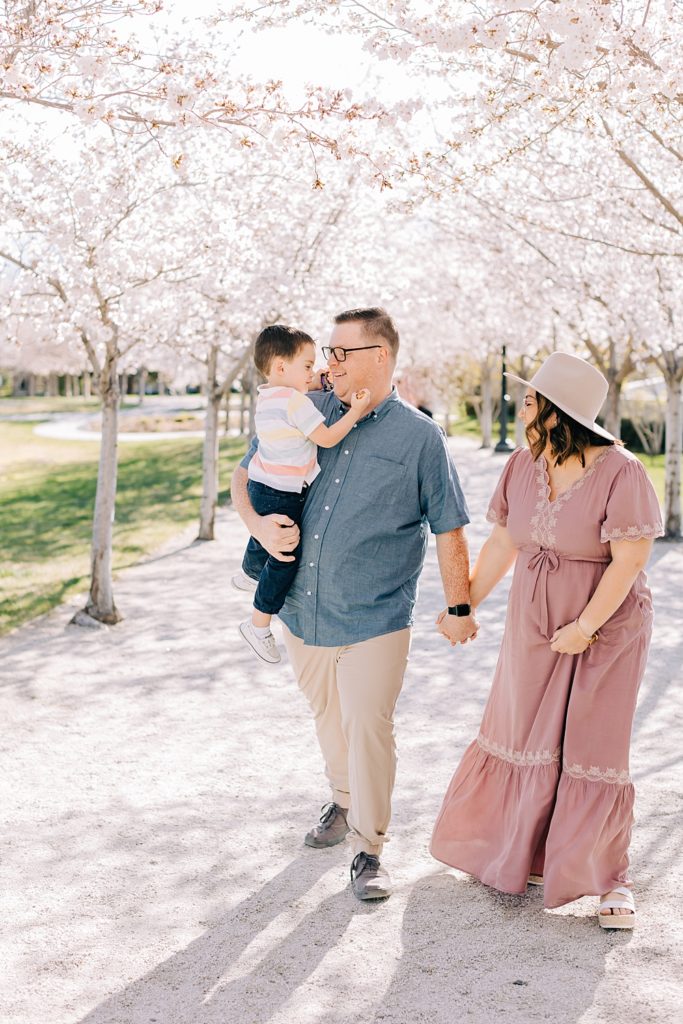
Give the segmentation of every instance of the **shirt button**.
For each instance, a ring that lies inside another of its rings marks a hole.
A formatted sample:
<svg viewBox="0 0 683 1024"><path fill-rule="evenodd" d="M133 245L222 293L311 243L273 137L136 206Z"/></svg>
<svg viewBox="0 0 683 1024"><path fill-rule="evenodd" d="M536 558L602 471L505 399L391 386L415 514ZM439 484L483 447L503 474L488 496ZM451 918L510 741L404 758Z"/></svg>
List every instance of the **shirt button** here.
<svg viewBox="0 0 683 1024"><path fill-rule="evenodd" d="M314 562L309 562L309 567L314 567Z"/></svg>
<svg viewBox="0 0 683 1024"><path fill-rule="evenodd" d="M354 424L352 429L356 429L357 428L357 424Z"/></svg>
<svg viewBox="0 0 683 1024"><path fill-rule="evenodd" d="M317 534L315 534L314 537L315 540L319 539L319 535Z"/></svg>
<svg viewBox="0 0 683 1024"><path fill-rule="evenodd" d="M327 511L329 511L329 505L325 505L327 506L324 506L324 510Z"/></svg>
<svg viewBox="0 0 683 1024"><path fill-rule="evenodd" d="M312 594L311 590L307 591L307 596L311 596Z"/></svg>
<svg viewBox="0 0 683 1024"><path fill-rule="evenodd" d="M347 455L349 454L349 450L347 449L348 450L344 450L344 454Z"/></svg>
<svg viewBox="0 0 683 1024"><path fill-rule="evenodd" d="M338 477L336 480L335 478L335 483L338 484L340 483L340 479Z"/></svg>

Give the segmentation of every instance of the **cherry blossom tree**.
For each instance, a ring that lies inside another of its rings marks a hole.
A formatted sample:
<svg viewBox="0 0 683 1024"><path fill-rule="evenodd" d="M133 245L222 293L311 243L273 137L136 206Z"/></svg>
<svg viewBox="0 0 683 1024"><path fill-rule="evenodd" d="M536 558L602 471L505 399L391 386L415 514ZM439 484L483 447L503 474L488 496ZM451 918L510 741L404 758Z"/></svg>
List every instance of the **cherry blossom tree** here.
<svg viewBox="0 0 683 1024"><path fill-rule="evenodd" d="M234 63L239 50L240 24L233 11L179 14L176 4L164 5L163 0L4 0L4 17L0 22L0 104L68 115L88 124L104 124L114 131L151 139L177 164L185 158L184 141L187 129L215 129L225 146L253 159L301 147L309 156L309 176L321 186L319 162L326 155L332 162L342 157L360 159L365 173L381 184L385 178L375 157L391 144L378 141L377 131L412 116L417 103L401 103L388 110L367 94L357 101L348 89L328 89L310 83L293 98L294 91L273 78L234 73Z"/></svg>
<svg viewBox="0 0 683 1024"><path fill-rule="evenodd" d="M144 150L131 144L117 145L115 161L105 145L87 147L81 138L77 160L59 160L36 145L27 145L21 161L10 164L2 183L0 206L6 227L6 241L0 256L16 272L9 282L3 331L13 333L26 359L32 357L68 358L82 367L87 362L93 373L102 405L102 436L93 527L90 591L86 614L105 622L116 622L120 617L114 601L111 573L112 524L115 506L119 371L136 349L138 361L175 328L177 311L167 300L169 286L181 287L193 275L203 242L189 231L193 188L169 166L165 175L155 163L153 172Z"/></svg>

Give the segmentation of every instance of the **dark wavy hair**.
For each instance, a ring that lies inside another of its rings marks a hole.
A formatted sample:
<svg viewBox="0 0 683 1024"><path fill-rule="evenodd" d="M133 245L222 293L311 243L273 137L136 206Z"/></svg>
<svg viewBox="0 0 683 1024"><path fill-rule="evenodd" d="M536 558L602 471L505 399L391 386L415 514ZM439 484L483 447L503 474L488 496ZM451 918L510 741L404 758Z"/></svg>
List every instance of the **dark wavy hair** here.
<svg viewBox="0 0 683 1024"><path fill-rule="evenodd" d="M533 460L537 460L544 451L549 440L554 461L558 466L573 456L577 457L585 468L585 450L591 446L601 447L614 445L615 442L596 433L575 420L542 395L536 392L537 413L534 419L525 430ZM557 423L553 428L546 426L555 413L557 417Z"/></svg>

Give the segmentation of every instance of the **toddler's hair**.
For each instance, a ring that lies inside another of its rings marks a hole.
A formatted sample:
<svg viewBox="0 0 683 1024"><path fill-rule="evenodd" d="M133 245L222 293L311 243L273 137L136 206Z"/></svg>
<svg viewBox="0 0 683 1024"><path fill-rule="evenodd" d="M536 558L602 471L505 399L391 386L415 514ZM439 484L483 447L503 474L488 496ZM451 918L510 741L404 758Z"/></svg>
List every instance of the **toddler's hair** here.
<svg viewBox="0 0 683 1024"><path fill-rule="evenodd" d="M267 378L274 358L281 357L287 360L293 359L306 344L315 344L313 340L307 333L289 326L277 324L269 326L263 329L256 339L254 353L254 363L261 374Z"/></svg>

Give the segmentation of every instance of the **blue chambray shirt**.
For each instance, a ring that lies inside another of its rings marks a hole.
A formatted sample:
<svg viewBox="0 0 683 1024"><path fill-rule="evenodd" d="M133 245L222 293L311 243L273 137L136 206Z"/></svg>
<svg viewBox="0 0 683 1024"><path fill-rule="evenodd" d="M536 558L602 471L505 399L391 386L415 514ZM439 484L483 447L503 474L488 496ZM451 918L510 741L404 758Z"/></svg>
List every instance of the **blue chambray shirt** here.
<svg viewBox="0 0 683 1024"><path fill-rule="evenodd" d="M469 518L458 475L442 430L429 418L401 400L395 388L387 399L358 423L336 447L317 450L321 471L311 486L305 505L302 523L303 546L299 570L279 616L289 629L307 644L326 647L347 645L408 627L412 622L418 580L426 554L429 528L436 535L467 525ZM332 425L348 410L332 392L313 392L308 395ZM256 438L240 464L246 468L258 445Z"/></svg>

